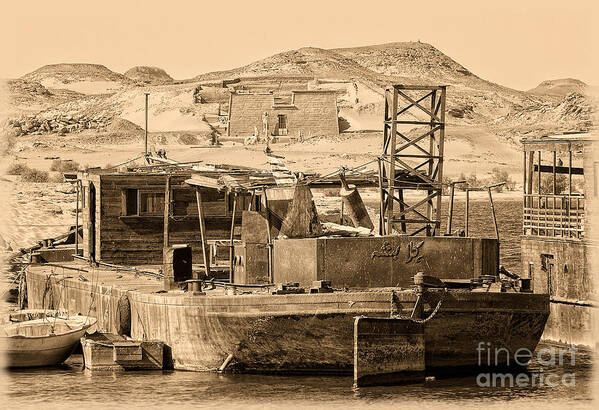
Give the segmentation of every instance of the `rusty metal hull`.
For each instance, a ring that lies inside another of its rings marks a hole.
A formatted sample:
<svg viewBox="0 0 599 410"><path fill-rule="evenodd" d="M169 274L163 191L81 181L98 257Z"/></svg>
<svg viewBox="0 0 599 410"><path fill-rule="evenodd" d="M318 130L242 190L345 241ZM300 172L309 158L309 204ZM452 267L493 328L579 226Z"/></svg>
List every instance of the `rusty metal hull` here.
<svg viewBox="0 0 599 410"><path fill-rule="evenodd" d="M57 307L73 312L88 311L93 293L96 297L90 315L97 317L99 330L116 333L118 300L124 295L128 296L131 307L131 337L142 340L162 340L165 344L165 364L183 370L210 371L218 369L229 355L234 356L228 368L251 372L295 372L308 371L349 373L353 371L353 329L355 316L388 317L392 313L409 314L417 297L411 290L384 290L357 292L338 292L325 294L205 296L193 296L146 293L71 279L46 278L46 274L36 270L27 274L28 295L30 307L41 307L47 285L62 296ZM426 324L425 337L427 370L477 366L479 358L477 348L480 341L490 348L506 348L513 353L520 348L534 350L539 340L549 313L549 298L545 295L451 291L444 296L439 312ZM433 310L427 305L427 313Z"/></svg>

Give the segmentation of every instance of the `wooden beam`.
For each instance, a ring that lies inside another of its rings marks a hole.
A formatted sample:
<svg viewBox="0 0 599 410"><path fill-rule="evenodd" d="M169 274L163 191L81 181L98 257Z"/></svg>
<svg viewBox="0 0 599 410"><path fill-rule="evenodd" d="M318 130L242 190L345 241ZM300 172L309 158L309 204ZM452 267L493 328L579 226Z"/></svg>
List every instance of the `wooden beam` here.
<svg viewBox="0 0 599 410"><path fill-rule="evenodd" d="M402 135L405 139L409 141L409 143L401 146L396 150L396 154L403 150L414 144L415 144L424 138L430 135L435 133L436 131L440 130L441 127L442 126L438 125L434 127L427 131L423 134L411 140L410 140L406 137ZM423 150L429 155L430 155L430 153Z"/></svg>
<svg viewBox="0 0 599 410"><path fill-rule="evenodd" d="M572 163L572 158L573 156L572 151L569 151L569 164L568 168L569 182L569 195L572 195L572 176L573 172Z"/></svg>
<svg viewBox="0 0 599 410"><path fill-rule="evenodd" d="M234 193L233 202L233 208L231 221L230 242L229 264L230 266L229 283L234 283L234 237L235 221L237 206L237 195L238 194Z"/></svg>
<svg viewBox="0 0 599 410"><path fill-rule="evenodd" d="M274 277L272 255L272 248L271 231L271 227L270 210L268 206L268 201L267 196L266 189L263 185L262 190L263 195L265 208L267 225L268 234L267 241L267 270L269 281L269 283L274 283Z"/></svg>
<svg viewBox="0 0 599 410"><path fill-rule="evenodd" d="M434 179L436 179L439 183L443 183L444 151L445 125L446 105L446 88L442 86L440 100L440 110L439 108L441 123L442 123L441 127L439 131L439 138L437 147L439 156L440 157L437 162ZM436 220L439 221L441 220L442 202L442 190L438 195L437 199ZM431 120L431 127L433 126ZM434 137L434 134L431 135Z"/></svg>
<svg viewBox="0 0 599 410"><path fill-rule="evenodd" d="M446 233L449 235L451 234L452 224L454 205L454 199L455 185L451 183L450 190L450 199L449 208L448 221Z"/></svg>
<svg viewBox="0 0 599 410"><path fill-rule="evenodd" d="M465 236L468 237L469 235L469 191L470 190L466 189L466 195L465 214Z"/></svg>
<svg viewBox="0 0 599 410"><path fill-rule="evenodd" d="M196 196L198 211L199 223L201 239L202 247L202 253L204 261L205 271L206 276L210 278L210 258L206 249L208 245L206 235L205 221L204 214L202 198L200 189L196 187ZM199 279L198 277L193 279Z"/></svg>
<svg viewBox="0 0 599 410"><path fill-rule="evenodd" d="M436 90L441 90L445 89L446 86L435 86L419 85L397 84L393 88L404 90L421 90L425 91Z"/></svg>
<svg viewBox="0 0 599 410"><path fill-rule="evenodd" d="M170 214L171 192L170 186L171 184L171 176L167 176L165 184L164 201L164 214L163 237L163 247L166 249L169 245L169 230Z"/></svg>
<svg viewBox="0 0 599 410"><path fill-rule="evenodd" d="M584 169L579 167L575 167L571 168L571 172L569 166L555 166L555 174L561 174L584 175ZM541 173L553 173L554 166L550 165L541 165ZM538 172L539 168L537 164L534 164L534 172Z"/></svg>
<svg viewBox="0 0 599 410"><path fill-rule="evenodd" d="M487 189L489 197L490 203L493 219L496 236L496 239L499 240L499 231L496 216L493 199L492 196L491 188L489 186Z"/></svg>
<svg viewBox="0 0 599 410"><path fill-rule="evenodd" d="M396 88L393 89L392 104L389 111L392 113L391 120L391 133L390 138L391 140L390 145L391 149L389 161L390 161L388 172L389 184L388 190L387 221L387 234L389 235L393 233L393 201L394 191L393 186L395 182L395 162L396 158L395 153L397 130L397 118L396 116L398 104L398 94Z"/></svg>
<svg viewBox="0 0 599 410"><path fill-rule="evenodd" d="M409 105L401 109L397 114L397 116L398 116L409 110L410 108L414 106L414 104L409 104ZM415 100L419 103L426 99L427 98L431 95L433 91L430 92L426 94L422 97L417 100Z"/></svg>
<svg viewBox="0 0 599 410"><path fill-rule="evenodd" d="M384 225L385 221L384 217L385 211L385 191L383 187L384 169L380 156L377 161L378 165L379 178L378 179L380 200L379 205L379 235L385 235L385 227Z"/></svg>
<svg viewBox="0 0 599 410"><path fill-rule="evenodd" d="M529 159L528 157L527 178L527 189L526 187L527 194L532 194L533 188L533 184L534 162L534 151L533 151L528 152ZM529 206L528 202L526 205Z"/></svg>
<svg viewBox="0 0 599 410"><path fill-rule="evenodd" d="M556 172L557 160L557 155L556 151L553 151L553 165L552 169L553 177L553 194L555 195L557 192L557 176Z"/></svg>
<svg viewBox="0 0 599 410"><path fill-rule="evenodd" d="M80 185L81 181L77 179L76 190L76 218L75 239L75 255L79 255L79 238L78 240L79 234L79 212L80 192L81 190Z"/></svg>
<svg viewBox="0 0 599 410"><path fill-rule="evenodd" d="M410 102L412 106L415 106L424 112L434 120L440 122L440 120L434 113L435 103L434 103L436 90L432 92L433 98L433 102L431 105L431 109L430 111L426 108L422 106L419 102L411 98L411 97L400 90L398 90L398 93L404 98Z"/></svg>
<svg viewBox="0 0 599 410"><path fill-rule="evenodd" d="M537 169L538 189L538 194L541 194L541 190L542 184L541 178L542 172L541 173L542 168L542 164L541 151L538 151L538 165Z"/></svg>
<svg viewBox="0 0 599 410"><path fill-rule="evenodd" d="M400 212L403 213L405 209L403 191L403 189L399 189L398 192L399 204L400 208ZM404 213L400 218L401 222L401 229L403 233L407 233L407 227L405 221L406 217Z"/></svg>

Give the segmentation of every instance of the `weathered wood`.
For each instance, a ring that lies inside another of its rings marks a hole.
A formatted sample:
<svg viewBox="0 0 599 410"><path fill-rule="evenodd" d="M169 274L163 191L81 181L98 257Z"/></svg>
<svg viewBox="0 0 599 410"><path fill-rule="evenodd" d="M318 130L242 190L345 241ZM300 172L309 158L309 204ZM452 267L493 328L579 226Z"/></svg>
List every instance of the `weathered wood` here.
<svg viewBox="0 0 599 410"><path fill-rule="evenodd" d="M542 192L542 156L541 151L538 151L538 165L536 168L538 184L538 193L541 194Z"/></svg>
<svg viewBox="0 0 599 410"><path fill-rule="evenodd" d="M79 206L80 190L80 185L81 181L77 179L76 184L76 216L75 237L75 254L78 255L79 253Z"/></svg>
<svg viewBox="0 0 599 410"><path fill-rule="evenodd" d="M272 239L271 236L271 214L268 203L268 199L265 187L263 185L262 189L262 193L263 197L266 216L268 236L267 237L268 242L267 243L267 262L268 282L272 283L274 278L273 269Z"/></svg>
<svg viewBox="0 0 599 410"><path fill-rule="evenodd" d="M570 167L566 166L555 166L555 174L561 174L584 175L584 168L580 167L573 167L570 172ZM554 167L551 165L541 165L541 173L553 173ZM539 167L536 163L534 166L534 172L538 172Z"/></svg>
<svg viewBox="0 0 599 410"><path fill-rule="evenodd" d="M390 146L388 149L389 159L389 165L387 175L389 182L387 194L387 215L388 213L386 232L388 235L393 234L393 206L394 188L396 175L395 170L395 163L396 157L395 152L396 146L397 126L396 115L398 107L398 96L397 91L394 87L392 95L391 114L390 120L392 121L390 134Z"/></svg>
<svg viewBox="0 0 599 410"><path fill-rule="evenodd" d="M170 215L171 193L171 187L170 185L171 181L171 177L167 176L165 181L164 202L164 207L163 240L164 242L163 247L166 249L169 245L169 225Z"/></svg>
<svg viewBox="0 0 599 410"><path fill-rule="evenodd" d="M379 196L380 203L379 204L379 235L385 235L385 223L384 219L385 207L385 191L383 187L384 169L381 158L378 158L378 166L379 176L378 180ZM387 127L385 127L385 135L387 132Z"/></svg>
<svg viewBox="0 0 599 410"><path fill-rule="evenodd" d="M487 188L488 192L493 219L496 236L496 239L500 240L499 239L499 232L494 205L493 199L492 196L491 187Z"/></svg>
<svg viewBox="0 0 599 410"><path fill-rule="evenodd" d="M342 204L344 204L355 227L362 227L370 229L374 229L374 226L367 211L363 201L357 189L355 188L350 188L343 174L340 174L340 178L342 186L339 193L342 199Z"/></svg>
<svg viewBox="0 0 599 410"><path fill-rule="evenodd" d="M229 260L230 271L229 274L229 283L234 283L234 239L235 219L234 215L235 215L237 207L237 194L234 194L233 203L233 208L232 213L233 217L231 219L230 241Z"/></svg>
<svg viewBox="0 0 599 410"><path fill-rule="evenodd" d="M202 207L202 195L199 189L196 189L196 197L198 210L200 231L201 236L202 248L202 253L205 267L205 271L206 277L211 277L210 272L210 259L208 256L207 247L207 243L205 223L203 211ZM193 279L199 279L198 277Z"/></svg>
<svg viewBox="0 0 599 410"><path fill-rule="evenodd" d="M451 234L454 206L454 199L455 185L451 183L450 188L450 196L449 211L447 227L446 232L449 236Z"/></svg>
<svg viewBox="0 0 599 410"><path fill-rule="evenodd" d="M322 234L322 229L319 222L315 204L314 203L311 191L309 186L305 184L297 184L294 191L294 196L281 228L281 234L291 238L318 236Z"/></svg>
<svg viewBox="0 0 599 410"><path fill-rule="evenodd" d="M465 214L465 236L468 237L469 235L469 191L470 190L466 189L466 195Z"/></svg>

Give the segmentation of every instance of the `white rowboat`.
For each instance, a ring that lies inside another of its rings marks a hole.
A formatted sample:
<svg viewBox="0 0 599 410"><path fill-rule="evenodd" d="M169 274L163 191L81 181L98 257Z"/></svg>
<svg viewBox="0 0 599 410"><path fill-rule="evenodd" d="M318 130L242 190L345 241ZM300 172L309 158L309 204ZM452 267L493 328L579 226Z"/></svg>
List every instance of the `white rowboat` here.
<svg viewBox="0 0 599 410"><path fill-rule="evenodd" d="M0 352L4 357L4 367L33 367L58 365L66 360L71 354L87 330L97 322L95 318L84 316L71 316L67 317L48 317L8 324L0 325Z"/></svg>

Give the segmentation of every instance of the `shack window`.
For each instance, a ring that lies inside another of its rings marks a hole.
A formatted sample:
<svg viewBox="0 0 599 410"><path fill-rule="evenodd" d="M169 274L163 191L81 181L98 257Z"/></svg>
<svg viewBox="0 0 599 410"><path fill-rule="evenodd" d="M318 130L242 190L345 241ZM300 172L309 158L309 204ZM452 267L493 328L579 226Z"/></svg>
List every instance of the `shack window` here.
<svg viewBox="0 0 599 410"><path fill-rule="evenodd" d="M229 194L227 204L227 214L230 215L233 211L233 199L236 198L235 200L237 204L236 207L236 212L240 212L244 210L247 210L251 201L251 195L246 195L240 194L236 196Z"/></svg>
<svg viewBox="0 0 599 410"><path fill-rule="evenodd" d="M139 215L163 215L164 211L164 193L160 192L145 192L141 191L139 197Z"/></svg>
<svg viewBox="0 0 599 410"><path fill-rule="evenodd" d="M122 215L130 216L153 215L163 215L164 211L164 193L162 192L143 191L138 189L124 189L122 195L123 195L122 208Z"/></svg>
<svg viewBox="0 0 599 410"><path fill-rule="evenodd" d="M139 194L137 189L124 189L123 192L123 205L122 214L129 216L134 215L138 215L138 194Z"/></svg>

